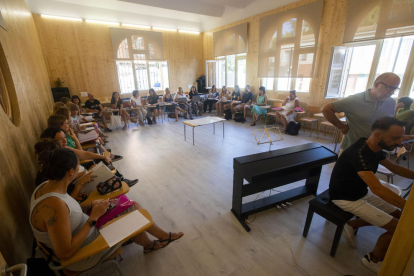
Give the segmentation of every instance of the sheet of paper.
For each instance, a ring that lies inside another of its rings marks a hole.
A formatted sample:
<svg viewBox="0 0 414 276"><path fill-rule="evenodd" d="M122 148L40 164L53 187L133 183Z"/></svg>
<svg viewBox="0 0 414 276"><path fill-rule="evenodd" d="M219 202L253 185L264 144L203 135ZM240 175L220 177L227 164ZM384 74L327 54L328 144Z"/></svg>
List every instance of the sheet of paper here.
<svg viewBox="0 0 414 276"><path fill-rule="evenodd" d="M137 210L130 213L124 217L100 230L100 232L107 243L111 247L115 245L141 228L151 222L146 218Z"/></svg>

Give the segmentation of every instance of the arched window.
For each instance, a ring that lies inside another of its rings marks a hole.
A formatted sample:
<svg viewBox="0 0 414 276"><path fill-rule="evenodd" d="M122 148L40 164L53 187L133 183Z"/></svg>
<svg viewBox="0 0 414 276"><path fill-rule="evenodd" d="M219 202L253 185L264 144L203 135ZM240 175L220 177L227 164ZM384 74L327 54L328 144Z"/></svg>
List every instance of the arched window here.
<svg viewBox="0 0 414 276"><path fill-rule="evenodd" d="M128 42L126 38L119 44L117 55L117 58L120 59L129 59Z"/></svg>
<svg viewBox="0 0 414 276"><path fill-rule="evenodd" d="M131 38L132 40L132 48L135 50L145 50L144 38L142 37L133 35Z"/></svg>

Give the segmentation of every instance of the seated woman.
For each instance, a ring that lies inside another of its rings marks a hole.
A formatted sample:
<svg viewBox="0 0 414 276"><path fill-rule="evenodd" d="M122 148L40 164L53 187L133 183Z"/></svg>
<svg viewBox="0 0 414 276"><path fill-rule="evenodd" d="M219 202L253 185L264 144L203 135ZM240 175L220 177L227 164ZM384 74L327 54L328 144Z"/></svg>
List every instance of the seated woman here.
<svg viewBox="0 0 414 276"><path fill-rule="evenodd" d="M177 104L173 102L173 98L172 96L169 88L166 88L164 93L163 100L164 103L168 103L168 105L164 105L164 112L169 113L175 112L176 123L178 120L178 111L181 111L184 115L185 111L186 110L181 109Z"/></svg>
<svg viewBox="0 0 414 276"><path fill-rule="evenodd" d="M251 110L253 117L253 121L251 125L251 126L255 126L258 119L260 115L266 115L267 113L267 109L261 108L261 106L266 106L268 101L268 97L266 93L264 85L259 88L259 94L257 100L257 104L253 103L253 106Z"/></svg>
<svg viewBox="0 0 414 276"><path fill-rule="evenodd" d="M207 110L207 105L209 108L208 114L209 113L211 113L213 106L213 105L218 99L219 93L216 89L216 87L217 86L213 85L208 95L206 96L208 97L204 99L203 106L203 110L205 114Z"/></svg>
<svg viewBox="0 0 414 276"><path fill-rule="evenodd" d="M84 126L79 125L83 123L88 123L88 122L83 116L79 114L80 112L79 107L77 104L73 104L69 106L70 114L70 122L75 133L75 134L79 131L85 130L87 128ZM92 127L94 127L95 131L98 135L101 143L103 144L108 142L107 136L100 130L98 125L97 123L93 123Z"/></svg>
<svg viewBox="0 0 414 276"><path fill-rule="evenodd" d="M79 108L79 112L81 113L83 112L81 102L81 98L80 100L79 96L75 95L73 95L71 99L72 99L72 103L78 106Z"/></svg>
<svg viewBox="0 0 414 276"><path fill-rule="evenodd" d="M187 112L189 115L191 120L193 120L192 114L192 110L191 106L188 102L188 100L187 95L185 95L182 88L180 87L178 87L177 92L175 96L174 101L178 103L180 108L185 111L184 115L184 119L187 119ZM185 102L179 102L178 99L180 98L184 98L186 99Z"/></svg>
<svg viewBox="0 0 414 276"><path fill-rule="evenodd" d="M144 107L143 109L142 100L140 96L138 90L133 90L132 95L134 96L130 98L131 104L131 106L137 109L135 111L138 115L139 121L139 125L144 126L144 122L143 121L147 114L147 112Z"/></svg>
<svg viewBox="0 0 414 276"><path fill-rule="evenodd" d="M67 103L71 102L71 98L66 97L62 97L60 100L60 102L61 102L66 105L67 105Z"/></svg>
<svg viewBox="0 0 414 276"><path fill-rule="evenodd" d="M149 104L150 105L149 110L149 112L153 112L153 123L156 124L156 119L161 113L160 106L158 105L159 101L159 98L154 89L150 88L152 89L149 89L149 94L147 98L147 104Z"/></svg>
<svg viewBox="0 0 414 276"><path fill-rule="evenodd" d="M230 95L226 88L226 86L223 86L222 89L221 93L219 95L219 100L216 104L215 107L216 105L217 114L218 116L222 116L223 110L223 106L228 103L226 102L231 99Z"/></svg>
<svg viewBox="0 0 414 276"><path fill-rule="evenodd" d="M395 117L401 121L407 121L407 122L414 118L414 112L411 108L413 101L410 97L402 97L398 99L395 111Z"/></svg>
<svg viewBox="0 0 414 276"><path fill-rule="evenodd" d="M119 97L119 93L117 92L113 92L111 100L111 104L113 109L117 109L120 111L113 111L114 116L115 115L119 115L120 112L122 118L124 121L124 125L123 129L124 131L127 127L127 118L131 120L134 123L138 122L133 118L130 117L128 113L124 108L122 99Z"/></svg>
<svg viewBox="0 0 414 276"><path fill-rule="evenodd" d="M199 101L196 102L192 101L193 97L193 96L197 96L199 95L197 91L195 86L192 86L190 91L188 95L190 100L191 100L191 107L195 109L196 111L198 110L198 114L201 116L203 112L203 104ZM197 111L196 113L195 115L197 116Z"/></svg>
<svg viewBox="0 0 414 276"><path fill-rule="evenodd" d="M115 158L109 157L87 151L74 149L67 146L67 142L66 137L63 131L58 127L49 127L45 130L44 130L40 137L42 139L51 139L55 141L60 148L67 148L75 152L75 153L81 161L86 160L94 160L94 162L103 162L107 165L116 160L119 156L115 156ZM131 180L127 179L122 176L117 169L115 175L121 178L121 180L125 182L131 187L137 183L139 179ZM91 164L84 164L85 168L88 170ZM122 159L121 156L118 160Z"/></svg>
<svg viewBox="0 0 414 276"><path fill-rule="evenodd" d="M66 107L66 105L61 102L56 102L53 107L53 110L52 115L55 115L55 113L59 108Z"/></svg>
<svg viewBox="0 0 414 276"><path fill-rule="evenodd" d="M109 206L109 200L92 202L90 216L85 214L78 203L66 193L68 185L76 178L79 168L79 161L75 153L68 149L57 149L53 151L45 151L39 154L39 160L41 163L45 174L49 180L45 182L35 189L31 198L30 211L30 224L35 237L41 243L53 250L55 256L61 260L70 258L78 249L88 245L96 239L99 235L99 231L94 226L96 222L107 210ZM139 234L132 238L135 243L144 247L144 252L147 253L164 247L183 236L183 232L175 233L167 233L155 223L146 231L155 237L159 240L151 240L145 232ZM122 245L118 244L102 252L68 266L66 269L70 271L84 271L94 266L100 261L102 257L114 251ZM131 212L143 208L137 202L123 213Z"/></svg>
<svg viewBox="0 0 414 276"><path fill-rule="evenodd" d="M297 91L293 90L289 92L289 96L286 99L282 104L283 108L283 111L276 112L276 115L279 121L281 121L284 127L284 133L286 133L287 125L287 124L295 119L296 115L294 112L295 108L299 107L299 100L296 96L296 92Z"/></svg>
<svg viewBox="0 0 414 276"><path fill-rule="evenodd" d="M241 98L240 89L238 85L236 85L231 95L231 98L232 102L230 103L228 103L223 106L223 110L231 109L231 111L233 111L233 107L239 104L240 103L236 103L233 101L241 101Z"/></svg>

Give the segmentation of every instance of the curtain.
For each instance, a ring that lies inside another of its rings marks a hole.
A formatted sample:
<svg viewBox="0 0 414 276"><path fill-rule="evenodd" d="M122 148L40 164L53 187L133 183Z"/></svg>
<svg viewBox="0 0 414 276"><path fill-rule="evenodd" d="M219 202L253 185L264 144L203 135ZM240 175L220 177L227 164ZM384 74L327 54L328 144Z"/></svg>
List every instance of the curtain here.
<svg viewBox="0 0 414 276"><path fill-rule="evenodd" d="M382 39L388 37L408 35L414 34L414 0L349 0L348 7L347 17L343 42L346 43L356 41L360 41L378 39Z"/></svg>
<svg viewBox="0 0 414 276"><path fill-rule="evenodd" d="M213 55L216 57L220 56L224 56L238 54L247 52L247 23L245 23L219 31L213 33Z"/></svg>
<svg viewBox="0 0 414 276"><path fill-rule="evenodd" d="M286 11L261 18L260 23L259 46L258 77L263 78L287 77L296 78L308 78L313 77L315 58L321 21L323 5L323 1L321 0Z"/></svg>

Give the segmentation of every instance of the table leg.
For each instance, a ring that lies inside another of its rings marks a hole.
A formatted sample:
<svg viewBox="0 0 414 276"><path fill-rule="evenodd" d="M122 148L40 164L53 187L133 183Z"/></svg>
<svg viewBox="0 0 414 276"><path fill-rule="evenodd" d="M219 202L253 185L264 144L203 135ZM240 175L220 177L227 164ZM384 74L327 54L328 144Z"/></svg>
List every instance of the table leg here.
<svg viewBox="0 0 414 276"><path fill-rule="evenodd" d="M224 124L224 120L223 123L223 139L225 137Z"/></svg>
<svg viewBox="0 0 414 276"><path fill-rule="evenodd" d="M186 126L184 123L184 139L186 142Z"/></svg>
<svg viewBox="0 0 414 276"><path fill-rule="evenodd" d="M194 127L192 128L193 138L193 146L194 144Z"/></svg>

